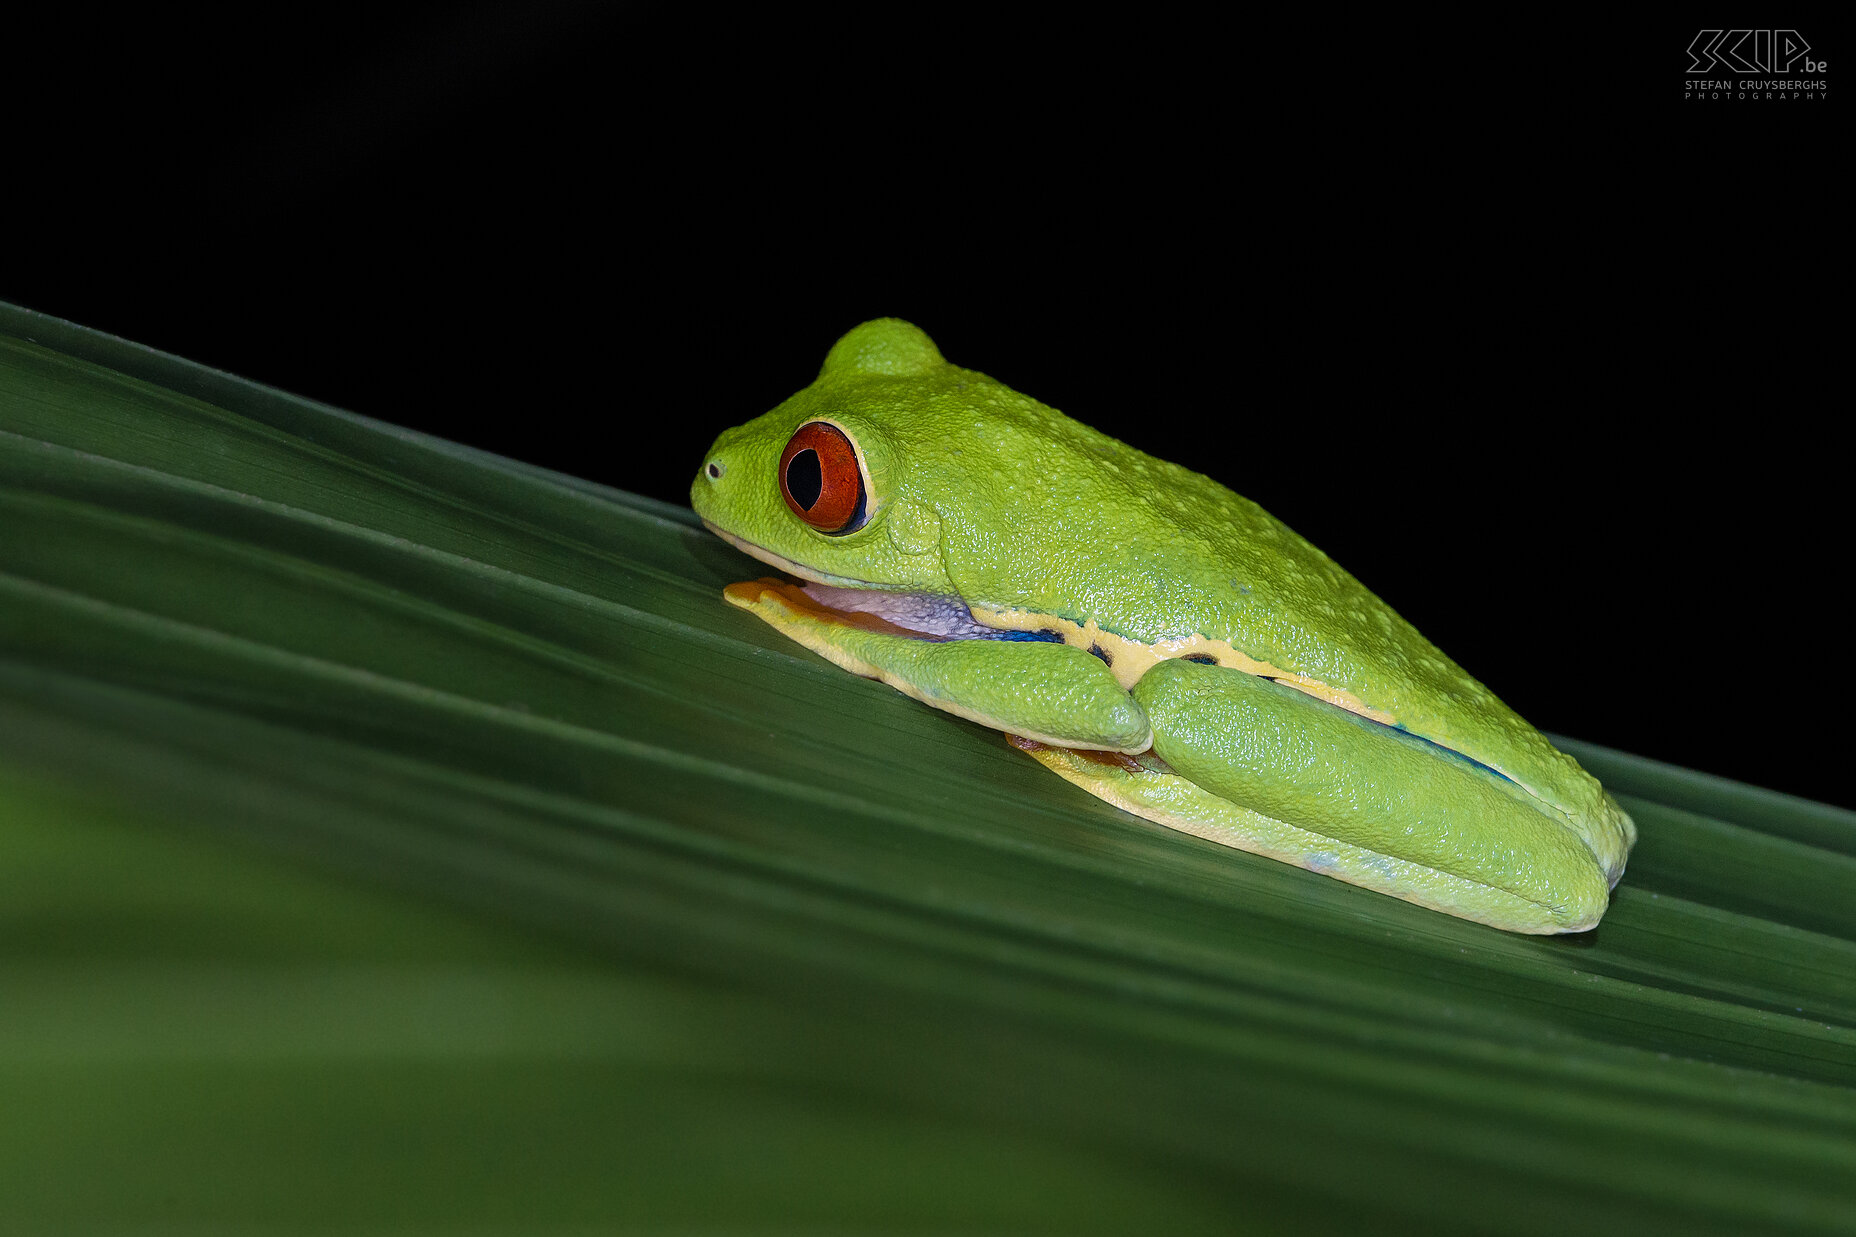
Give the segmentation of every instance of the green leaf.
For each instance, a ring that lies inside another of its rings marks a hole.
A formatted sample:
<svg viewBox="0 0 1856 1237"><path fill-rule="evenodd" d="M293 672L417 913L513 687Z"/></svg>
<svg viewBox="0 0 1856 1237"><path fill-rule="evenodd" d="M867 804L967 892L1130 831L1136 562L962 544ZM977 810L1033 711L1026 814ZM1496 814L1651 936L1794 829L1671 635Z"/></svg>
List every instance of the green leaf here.
<svg viewBox="0 0 1856 1237"><path fill-rule="evenodd" d="M960 1232L1848 1232L1856 1221L1856 829L1851 814L1566 741L1637 818L1643 837L1602 927L1578 938L1513 937L1144 823L1054 779L991 733L834 669L720 600L721 585L760 570L676 509L357 417L14 308L0 308L0 1214L7 1232Z"/></svg>

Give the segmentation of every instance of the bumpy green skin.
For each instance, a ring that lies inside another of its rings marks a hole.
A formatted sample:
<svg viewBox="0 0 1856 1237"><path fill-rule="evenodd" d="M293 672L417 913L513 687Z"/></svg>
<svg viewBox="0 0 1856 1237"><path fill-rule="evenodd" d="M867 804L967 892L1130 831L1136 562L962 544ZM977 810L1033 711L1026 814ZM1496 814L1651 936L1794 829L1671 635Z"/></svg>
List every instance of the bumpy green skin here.
<svg viewBox="0 0 1856 1237"><path fill-rule="evenodd" d="M1152 718L1157 751L1185 775L1219 794L1275 803L1271 766L1286 774L1323 749L1309 736L1332 731L1328 763L1345 784L1317 832L1351 841L1397 832L1400 819L1448 804L1448 822L1425 826L1435 837L1403 858L1478 872L1498 868L1569 886L1560 902L1585 905L1593 871L1607 888L1620 874L1635 834L1633 824L1594 780L1330 559L1255 505L1201 474L1141 453L985 376L945 362L925 333L888 318L858 326L833 347L816 382L767 413L718 437L692 487L692 504L709 524L820 581L846 586L958 597L977 609L1050 615L1147 645L1197 635L1221 641L1262 663L1344 690L1404 729L1499 771L1525 791L1488 816L1484 791L1435 790L1402 800L1398 788L1452 762L1329 705L1287 713L1183 707ZM796 428L815 419L839 425L857 445L868 472L872 515L859 530L839 537L817 533L787 510L778 488L778 457ZM1031 645L983 641L951 689L971 696L967 715L997 715L1011 703L977 663L1023 656ZM1248 774L1219 774L1233 726L1244 731ZM1136 696L1152 714L1175 673L1167 662L1168 678L1137 684ZM1371 791L1378 814L1369 828L1345 800ZM1563 852L1561 834L1573 839L1570 860L1534 858Z"/></svg>

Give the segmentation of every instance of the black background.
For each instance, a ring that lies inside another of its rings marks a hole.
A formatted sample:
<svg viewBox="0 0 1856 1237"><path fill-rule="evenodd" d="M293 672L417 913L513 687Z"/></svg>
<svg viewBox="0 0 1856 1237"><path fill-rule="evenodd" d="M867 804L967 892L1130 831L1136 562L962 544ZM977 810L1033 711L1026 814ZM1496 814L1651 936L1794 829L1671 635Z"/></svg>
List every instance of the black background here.
<svg viewBox="0 0 1856 1237"><path fill-rule="evenodd" d="M381 10L340 5L215 20L108 7L19 20L13 27L2 297L352 410L679 503L711 437L807 384L834 338L866 317L901 315L930 330L946 355L1254 498L1349 568L1538 726L1846 806L1849 527L1842 352L1825 341L1845 289L1833 283L1824 178L1842 159L1836 103L1702 109L1679 100L1694 19L1610 32L1605 47L1570 48L1563 31L1354 28L1333 17L1213 24L1179 15L1110 23L1075 11L822 9L806 12L541 3ZM1804 34L1829 57L1836 38L1815 26Z"/></svg>

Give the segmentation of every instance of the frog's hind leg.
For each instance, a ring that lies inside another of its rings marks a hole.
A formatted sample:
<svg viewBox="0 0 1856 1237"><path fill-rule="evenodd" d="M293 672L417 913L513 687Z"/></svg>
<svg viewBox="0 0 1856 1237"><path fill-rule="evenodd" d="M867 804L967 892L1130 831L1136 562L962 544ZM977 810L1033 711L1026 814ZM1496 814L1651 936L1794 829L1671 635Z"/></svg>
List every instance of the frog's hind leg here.
<svg viewBox="0 0 1856 1237"><path fill-rule="evenodd" d="M1134 691L1153 723L1155 750L1135 756L1073 750L1014 739L1016 744L1058 775L1117 807L1160 824L1467 919L1521 933L1559 933L1592 928L1606 907L1608 890L1601 867L1573 833L1496 775L1412 738L1284 686L1231 669L1170 661L1147 673Z"/></svg>
<svg viewBox="0 0 1856 1237"><path fill-rule="evenodd" d="M1009 735L1009 741L1063 778L1120 809L1162 825L1237 849L1284 862L1437 910L1518 932L1553 933L1566 931L1540 906L1513 895L1290 825L1234 803L1204 789L1173 771L1150 753L1134 756L1053 747Z"/></svg>

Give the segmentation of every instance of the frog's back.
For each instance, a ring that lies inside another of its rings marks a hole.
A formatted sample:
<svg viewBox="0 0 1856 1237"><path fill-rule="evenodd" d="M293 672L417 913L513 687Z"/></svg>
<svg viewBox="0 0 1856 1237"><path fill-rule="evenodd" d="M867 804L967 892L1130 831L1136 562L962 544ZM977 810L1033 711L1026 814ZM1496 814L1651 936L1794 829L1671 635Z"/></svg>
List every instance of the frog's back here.
<svg viewBox="0 0 1856 1237"><path fill-rule="evenodd" d="M958 463L967 485L978 475L989 500L944 516L950 574L981 621L1021 628L1049 627L1103 655L1126 685L1165 658L1191 656L1274 678L1335 704L1452 749L1504 775L1571 818L1603 860L1613 854L1621 871L1630 824L1592 778L1339 565L1253 502L1196 471L1146 454L983 378L1007 399L993 394L985 417L975 421Z"/></svg>

